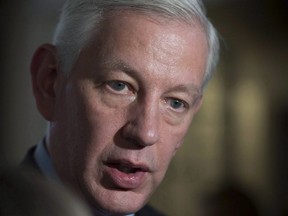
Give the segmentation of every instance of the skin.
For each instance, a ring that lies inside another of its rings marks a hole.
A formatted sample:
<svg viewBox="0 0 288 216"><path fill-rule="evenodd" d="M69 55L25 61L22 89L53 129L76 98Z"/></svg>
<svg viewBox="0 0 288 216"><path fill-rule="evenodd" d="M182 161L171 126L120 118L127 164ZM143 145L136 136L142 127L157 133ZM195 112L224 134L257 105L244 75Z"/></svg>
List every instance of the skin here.
<svg viewBox="0 0 288 216"><path fill-rule="evenodd" d="M207 52L207 45L205 35L200 26L196 23L190 25L174 21L169 21L159 17L149 17L129 11L111 13L106 19L99 35L92 40L90 46L82 50L68 78L64 76L60 69L57 50L53 45L45 44L38 49L33 58L31 68L33 90L38 108L41 113L50 123L50 127L47 137L48 149L59 177L87 200L95 208L117 215L121 215L137 211L144 205L161 182L171 160L183 142L184 137L195 114L201 106L202 98L199 88L202 84L206 64ZM105 162L113 159L126 160L134 164L141 164L149 170L145 173L140 185L132 189L121 188L108 178L105 173L107 169Z"/></svg>

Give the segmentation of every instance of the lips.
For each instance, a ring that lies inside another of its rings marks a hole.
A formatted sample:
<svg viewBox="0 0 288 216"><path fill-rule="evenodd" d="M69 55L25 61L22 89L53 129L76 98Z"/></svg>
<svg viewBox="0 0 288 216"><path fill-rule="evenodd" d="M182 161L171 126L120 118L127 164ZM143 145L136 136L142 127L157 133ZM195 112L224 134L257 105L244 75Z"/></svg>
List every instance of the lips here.
<svg viewBox="0 0 288 216"><path fill-rule="evenodd" d="M148 167L144 165L140 165L134 164L131 162L123 160L120 160L116 161L111 161L105 164L110 167L112 167L118 169L123 172L128 174L132 173L141 172L147 172L149 171Z"/></svg>
<svg viewBox="0 0 288 216"><path fill-rule="evenodd" d="M111 160L104 163L105 167L104 172L104 178L107 185L107 183L114 188L124 190L130 190L135 189L141 186L145 181L148 171L149 173L149 168L146 166L142 164L136 164L126 160Z"/></svg>

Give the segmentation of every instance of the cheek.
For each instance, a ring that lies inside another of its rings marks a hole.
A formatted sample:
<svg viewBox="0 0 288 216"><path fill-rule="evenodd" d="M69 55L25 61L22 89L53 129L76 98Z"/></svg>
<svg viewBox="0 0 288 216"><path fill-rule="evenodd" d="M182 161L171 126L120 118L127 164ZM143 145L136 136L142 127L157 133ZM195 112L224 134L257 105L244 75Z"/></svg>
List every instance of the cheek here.
<svg viewBox="0 0 288 216"><path fill-rule="evenodd" d="M158 152L158 156L161 166L162 169L166 171L171 161L175 155L177 151L181 146L183 142L188 126L187 127L179 128L178 129L172 128L171 129L166 131L166 133L162 135L163 138L161 142L156 147Z"/></svg>
<svg viewBox="0 0 288 216"><path fill-rule="evenodd" d="M165 176L171 162L177 150L177 149L174 144L173 148L168 148L168 146L165 146L165 143L163 143L163 147L159 148L158 149L158 172L155 173L154 180L154 186L155 188L159 186ZM166 143L167 145L170 143Z"/></svg>
<svg viewBox="0 0 288 216"><path fill-rule="evenodd" d="M99 140L99 144L103 143L103 144L109 140L113 140L114 137L118 130L122 127L124 120L125 115L122 109L112 109L108 107L103 105L103 103L94 101L89 101L91 102L87 102L86 107L84 112L86 113L85 120L86 121L89 133L90 139L94 140Z"/></svg>
<svg viewBox="0 0 288 216"><path fill-rule="evenodd" d="M115 136L124 123L123 124L125 115L124 110L120 109L115 109L108 107L102 102L100 98L94 95L93 97L89 96L82 96L82 101L80 101L78 105L81 104L78 109L76 115L79 122L78 131L76 131L79 135L80 141L78 145L78 151L83 153L82 156L86 158L86 163L90 163L91 166L96 160L100 158L99 155L101 155L113 148L113 144Z"/></svg>

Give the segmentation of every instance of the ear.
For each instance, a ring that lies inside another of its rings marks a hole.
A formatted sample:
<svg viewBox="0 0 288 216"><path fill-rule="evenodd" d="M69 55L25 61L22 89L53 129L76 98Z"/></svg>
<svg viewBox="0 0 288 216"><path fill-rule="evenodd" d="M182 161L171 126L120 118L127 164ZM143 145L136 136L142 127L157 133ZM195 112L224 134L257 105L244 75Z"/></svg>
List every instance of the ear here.
<svg viewBox="0 0 288 216"><path fill-rule="evenodd" d="M33 56L31 64L31 75L33 91L37 106L39 111L46 120L51 121L53 118L53 113L55 105L56 95L56 83L58 76L59 71L57 53L56 47L50 44L44 44L37 49Z"/></svg>

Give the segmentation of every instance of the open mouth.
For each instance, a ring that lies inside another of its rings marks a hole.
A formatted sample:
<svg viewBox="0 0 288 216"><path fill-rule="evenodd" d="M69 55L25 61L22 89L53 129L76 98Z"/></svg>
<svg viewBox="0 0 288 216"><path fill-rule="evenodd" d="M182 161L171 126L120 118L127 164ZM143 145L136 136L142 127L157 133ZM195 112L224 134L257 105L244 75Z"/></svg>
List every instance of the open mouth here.
<svg viewBox="0 0 288 216"><path fill-rule="evenodd" d="M136 165L126 161L112 161L114 162L109 162L105 164L111 168L114 168L122 172L127 174L131 174L139 172L148 172L148 168L142 165Z"/></svg>
<svg viewBox="0 0 288 216"><path fill-rule="evenodd" d="M146 166L142 164L137 164L127 160L119 159L121 160L109 160L103 163L106 167L104 170L103 184L109 185L107 187L119 190L132 190L138 188L147 180L148 172L150 172L149 168Z"/></svg>
<svg viewBox="0 0 288 216"><path fill-rule="evenodd" d="M144 171L140 168L135 168L123 165L119 164L121 165L116 165L115 167L122 172L127 173L127 174L134 173L142 171Z"/></svg>

